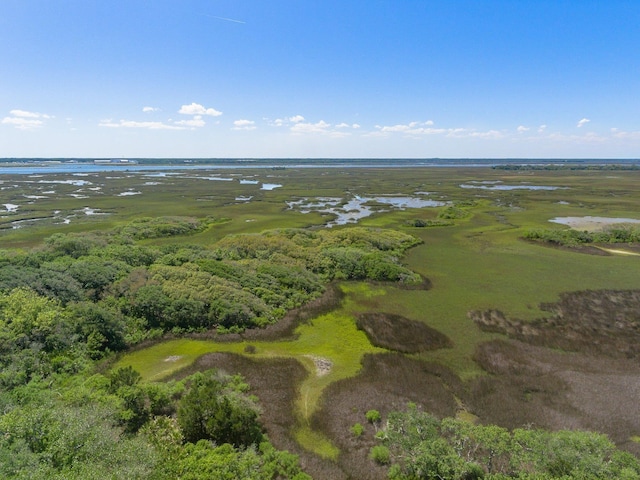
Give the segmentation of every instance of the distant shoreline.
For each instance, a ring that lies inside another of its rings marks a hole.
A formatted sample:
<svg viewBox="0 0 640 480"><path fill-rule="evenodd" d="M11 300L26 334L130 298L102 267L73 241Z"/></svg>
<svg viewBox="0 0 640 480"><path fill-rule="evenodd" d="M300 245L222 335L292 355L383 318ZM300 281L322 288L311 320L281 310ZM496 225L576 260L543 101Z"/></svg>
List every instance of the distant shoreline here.
<svg viewBox="0 0 640 480"><path fill-rule="evenodd" d="M557 169L584 169L597 167L610 169L615 166L622 168L640 168L640 159L549 159L493 158L477 159L465 158L453 159L432 158L416 159L394 158L192 158L133 158L125 162L114 162L104 158L0 158L0 174L71 173L88 173L127 169L133 171L142 171L152 169L179 169L254 168L280 170L291 168L413 168L432 167L452 168L479 167L516 170L531 167Z"/></svg>

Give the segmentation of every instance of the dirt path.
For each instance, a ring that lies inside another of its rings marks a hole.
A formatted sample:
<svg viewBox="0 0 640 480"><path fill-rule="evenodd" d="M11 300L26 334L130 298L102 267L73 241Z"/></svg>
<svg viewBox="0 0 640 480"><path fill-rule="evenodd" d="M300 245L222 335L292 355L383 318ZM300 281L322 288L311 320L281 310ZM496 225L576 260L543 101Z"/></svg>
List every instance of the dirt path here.
<svg viewBox="0 0 640 480"><path fill-rule="evenodd" d="M609 253L616 254L634 256L640 256L640 253L617 249L608 249L610 248L597 247L604 251Z"/></svg>

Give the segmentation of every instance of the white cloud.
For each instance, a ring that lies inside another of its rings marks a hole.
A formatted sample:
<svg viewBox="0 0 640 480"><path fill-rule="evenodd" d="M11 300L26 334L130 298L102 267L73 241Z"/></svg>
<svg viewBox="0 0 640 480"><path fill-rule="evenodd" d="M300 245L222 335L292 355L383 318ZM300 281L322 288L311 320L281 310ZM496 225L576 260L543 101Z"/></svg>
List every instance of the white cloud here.
<svg viewBox="0 0 640 480"><path fill-rule="evenodd" d="M12 125L16 128L22 130L28 130L40 127L44 125L44 120L54 118L54 117L43 113L33 112L18 109L14 109L9 112L11 116L4 117L0 123L7 125Z"/></svg>
<svg viewBox="0 0 640 480"><path fill-rule="evenodd" d="M222 112L218 111L213 108L206 108L202 105L194 103L188 105L182 105L178 113L186 115L206 115L216 117L222 115Z"/></svg>
<svg viewBox="0 0 640 480"><path fill-rule="evenodd" d="M397 125L389 126L378 126L381 132L385 133L390 132L405 132L411 129L410 125L398 124Z"/></svg>
<svg viewBox="0 0 640 480"><path fill-rule="evenodd" d="M142 111L145 113L155 112L160 111L160 109L156 107L146 106L144 107L143 107Z"/></svg>
<svg viewBox="0 0 640 480"><path fill-rule="evenodd" d="M394 134L401 134L405 136L417 138L421 136L435 135L439 135L451 138L474 138L497 139L505 137L505 132L497 130L479 131L474 129L460 128L432 128L433 122L429 121L427 122L411 122L407 124L399 124L388 126L384 126L376 125L377 132L370 133L366 136L386 136Z"/></svg>
<svg viewBox="0 0 640 480"><path fill-rule="evenodd" d="M496 130L488 130L490 131L482 132L475 132L477 131L470 132L468 136L473 137L479 138L494 139L499 139L504 137L504 133L500 131Z"/></svg>
<svg viewBox="0 0 640 480"><path fill-rule="evenodd" d="M251 120L241 119L233 122L234 126L233 129L236 130L252 130L256 129L255 122Z"/></svg>
<svg viewBox="0 0 640 480"><path fill-rule="evenodd" d="M304 121L305 117L301 115L294 115L294 116L282 118L278 118L274 120L269 122L269 126L280 127L292 124L296 124Z"/></svg>
<svg viewBox="0 0 640 480"><path fill-rule="evenodd" d="M577 128L580 128L586 124L590 122L590 119L584 118L582 118L577 124Z"/></svg>
<svg viewBox="0 0 640 480"><path fill-rule="evenodd" d="M203 120L201 115L196 115L190 120L182 120L174 122L175 125L185 126L188 127L193 127L191 128L197 127L199 128L205 126L205 121Z"/></svg>
<svg viewBox="0 0 640 480"><path fill-rule="evenodd" d="M597 143L601 144L607 142L610 138L591 132L581 135L573 134L569 135L561 133L553 133L549 134L546 138L554 141L559 142L582 145L592 144Z"/></svg>
<svg viewBox="0 0 640 480"><path fill-rule="evenodd" d="M186 128L183 126L179 126L166 124L162 122L142 122L126 120L121 120L118 122L114 122L111 120L102 120L99 124L100 127L115 128L139 128L153 130L183 130Z"/></svg>
<svg viewBox="0 0 640 480"><path fill-rule="evenodd" d="M290 127L290 131L294 134L298 135L305 134L325 135L330 137L339 138L347 137L353 135L349 132L344 130L344 124L340 124L333 127L328 123L323 120L321 120L315 123L305 122L296 123Z"/></svg>
<svg viewBox="0 0 640 480"><path fill-rule="evenodd" d="M358 124L350 124L352 125L343 122L343 123L338 124L334 127L337 128L343 129L348 128L356 129L360 128L360 125Z"/></svg>
<svg viewBox="0 0 640 480"><path fill-rule="evenodd" d="M623 139L640 140L640 131L620 131L616 128L617 129L612 129L612 136L617 139Z"/></svg>
<svg viewBox="0 0 640 480"><path fill-rule="evenodd" d="M530 129L531 128L527 127L521 125L517 127L517 132L519 133L523 133L529 131Z"/></svg>
<svg viewBox="0 0 640 480"><path fill-rule="evenodd" d="M545 124L538 126L538 133L542 134L543 133L546 131L547 127L547 125Z"/></svg>
<svg viewBox="0 0 640 480"><path fill-rule="evenodd" d="M43 121L37 119L33 119L17 117L4 117L1 122L2 124L13 125L17 128L23 130L27 130L39 127L43 125Z"/></svg>
<svg viewBox="0 0 640 480"><path fill-rule="evenodd" d="M428 135L448 133L447 129L440 128L420 127L410 124L406 125L401 125L387 126L381 127L381 133L403 133L407 135Z"/></svg>
<svg viewBox="0 0 640 480"><path fill-rule="evenodd" d="M305 123L299 122L292 126L290 130L295 133L303 134L314 133L330 133L329 128L331 125L321 119L318 123Z"/></svg>
<svg viewBox="0 0 640 480"><path fill-rule="evenodd" d="M449 137L453 137L460 138L464 137L469 136L469 130L465 128L448 128L450 129L446 129L446 136ZM440 129L443 130L445 129Z"/></svg>
<svg viewBox="0 0 640 480"><path fill-rule="evenodd" d="M407 124L398 124L390 126L376 126L382 134L393 133L403 133L407 135L424 135L441 134L449 132L452 129L432 128L435 123L431 120L424 122L411 122Z"/></svg>
<svg viewBox="0 0 640 480"><path fill-rule="evenodd" d="M10 114L14 116L14 117L29 118L41 118L46 119L53 118L49 115L35 112L32 112L16 109L10 111Z"/></svg>

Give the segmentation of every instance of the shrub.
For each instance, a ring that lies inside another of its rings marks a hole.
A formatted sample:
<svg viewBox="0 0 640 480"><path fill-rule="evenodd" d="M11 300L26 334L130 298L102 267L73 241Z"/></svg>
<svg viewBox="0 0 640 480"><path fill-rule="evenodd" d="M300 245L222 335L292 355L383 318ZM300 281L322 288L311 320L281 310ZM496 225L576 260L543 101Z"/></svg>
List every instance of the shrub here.
<svg viewBox="0 0 640 480"><path fill-rule="evenodd" d="M364 428L362 424L360 423L355 423L350 429L351 433L356 437L360 437L364 432Z"/></svg>
<svg viewBox="0 0 640 480"><path fill-rule="evenodd" d="M386 446L378 445L371 448L369 456L372 460L381 465L386 465L390 463L391 457L389 449Z"/></svg>
<svg viewBox="0 0 640 480"><path fill-rule="evenodd" d="M379 411L373 409L366 412L365 416L367 420L368 421L373 424L378 424L381 420L381 416L379 412Z"/></svg>
<svg viewBox="0 0 640 480"><path fill-rule="evenodd" d="M178 409L178 422L187 441L195 443L201 440L211 440L219 444L228 443L238 447L245 447L255 444L259 444L263 438L262 431L257 419L257 413L245 398L228 391L222 380L209 373L194 376L193 382L190 390L181 400Z"/></svg>

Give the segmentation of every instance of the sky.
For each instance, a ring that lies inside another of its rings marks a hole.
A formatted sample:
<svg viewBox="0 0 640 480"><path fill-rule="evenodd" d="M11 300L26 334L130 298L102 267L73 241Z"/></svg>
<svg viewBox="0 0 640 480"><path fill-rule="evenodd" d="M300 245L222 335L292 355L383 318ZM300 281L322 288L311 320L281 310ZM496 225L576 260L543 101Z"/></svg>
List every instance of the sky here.
<svg viewBox="0 0 640 480"><path fill-rule="evenodd" d="M37 0L0 0L0 157L138 158L142 157L217 158L640 158L640 0Z"/></svg>

